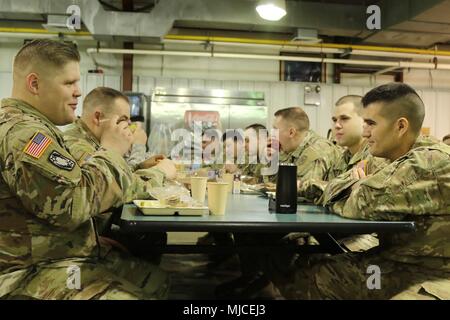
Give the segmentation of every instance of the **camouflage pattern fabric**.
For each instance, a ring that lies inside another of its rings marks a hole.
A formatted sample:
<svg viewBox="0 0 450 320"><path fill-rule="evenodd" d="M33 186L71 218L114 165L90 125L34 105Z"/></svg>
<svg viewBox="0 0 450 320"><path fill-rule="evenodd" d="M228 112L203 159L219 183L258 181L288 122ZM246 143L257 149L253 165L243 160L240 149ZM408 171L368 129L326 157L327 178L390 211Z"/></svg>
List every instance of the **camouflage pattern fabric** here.
<svg viewBox="0 0 450 320"><path fill-rule="evenodd" d="M70 151L79 164L82 164L85 160L90 158L93 153L102 148L100 143L83 121L81 119L77 119L74 123L70 125L64 133L64 140ZM148 192L150 188L163 186L164 174L156 168L149 168L147 169L141 169L134 171L133 178L133 188L128 189L128 198L130 201L138 198L142 199L146 199L149 197Z"/></svg>
<svg viewBox="0 0 450 320"><path fill-rule="evenodd" d="M279 264L275 265L276 261L268 260L272 265L264 267L268 275L275 283L284 297L288 299L299 299L303 300L310 299L344 299L348 300L361 299L381 300L392 299L404 300L404 299L427 300L450 299L450 273L441 273L434 270L428 270L405 263L401 263L384 259L373 248L372 252L342 254L333 256L325 255L313 255L300 257L287 266Z"/></svg>
<svg viewBox="0 0 450 320"><path fill-rule="evenodd" d="M22 291L31 283L42 283L40 269L47 264L52 269L55 264L76 262L82 269L91 265L96 275L91 278L102 279L101 267L97 268L100 257L100 248L96 231L92 218L111 208L121 206L127 199L127 190L133 188L133 174L121 156L113 152L101 149L94 153L80 165L71 154L65 144L62 133L43 115L29 104L15 99L3 99L0 114L0 165L2 172L0 180L0 214L2 222L0 226L0 297L19 295L41 298L47 296L41 292ZM94 286L92 290L105 294L110 291L106 286L101 288ZM58 285L65 286L65 282L59 283L53 278L46 286ZM119 284L127 282L115 275L115 281ZM137 289L141 284L129 284ZM149 270L156 268L147 263ZM35 143L38 149L33 149L32 143ZM55 298L65 298L56 294ZM39 135L42 139L35 140Z"/></svg>
<svg viewBox="0 0 450 320"><path fill-rule="evenodd" d="M296 298L413 298L429 298L450 299L450 245L448 239L450 232L450 147L427 138L419 138L411 150L406 154L367 178L344 185L344 189L329 188L332 192L326 194L326 204L333 212L344 217L367 220L414 221L417 231L409 233L390 233L380 234L380 245L372 251L355 255L341 255L312 264L309 258L305 257L290 265L290 270L282 270L280 266L266 265L265 270L287 297ZM367 266L372 264L380 267L384 284L383 290L368 290L364 286ZM285 272L289 274L288 278L283 279ZM352 184L358 184L351 190Z"/></svg>
<svg viewBox="0 0 450 320"><path fill-rule="evenodd" d="M125 157L126 162L129 164L133 171L137 170L140 163L146 160L152 156L152 154L146 151L146 145L144 144L133 144L130 151Z"/></svg>
<svg viewBox="0 0 450 320"><path fill-rule="evenodd" d="M342 174L348 172L348 175L351 175L351 169L365 159L367 161L366 168L366 174L371 174L388 163L385 159L374 157L369 153L369 148L367 142L365 142L360 150L352 156L349 150L345 149L331 166L326 174L325 179L314 178L301 181L301 185L298 191L298 195L318 205L323 204L323 193L328 183Z"/></svg>
<svg viewBox="0 0 450 320"><path fill-rule="evenodd" d="M339 156L339 150L328 140L321 137L314 132L309 130L302 143L292 152L288 154L283 152L280 153L279 162L282 163L293 163L297 165L297 175L298 179L302 180L317 179L321 180L325 179L328 172L332 165ZM276 182L276 175L269 177L269 181Z"/></svg>

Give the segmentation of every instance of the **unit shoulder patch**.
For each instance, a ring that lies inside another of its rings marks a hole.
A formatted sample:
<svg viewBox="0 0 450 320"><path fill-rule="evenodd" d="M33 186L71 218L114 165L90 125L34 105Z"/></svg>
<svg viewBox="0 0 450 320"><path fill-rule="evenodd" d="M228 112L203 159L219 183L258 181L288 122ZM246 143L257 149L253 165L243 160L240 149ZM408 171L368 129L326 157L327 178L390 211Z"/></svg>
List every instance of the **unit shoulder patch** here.
<svg viewBox="0 0 450 320"><path fill-rule="evenodd" d="M48 160L52 163L52 164L61 169L69 171L73 170L75 166L75 161L72 160L64 156L55 150L50 153Z"/></svg>

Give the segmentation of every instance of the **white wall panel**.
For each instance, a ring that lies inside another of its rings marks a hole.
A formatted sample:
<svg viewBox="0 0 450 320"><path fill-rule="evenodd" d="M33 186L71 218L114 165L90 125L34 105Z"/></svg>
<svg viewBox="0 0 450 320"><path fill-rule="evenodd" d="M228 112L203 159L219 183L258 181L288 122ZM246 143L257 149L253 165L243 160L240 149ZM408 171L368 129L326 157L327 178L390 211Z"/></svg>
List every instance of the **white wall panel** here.
<svg viewBox="0 0 450 320"><path fill-rule="evenodd" d="M8 72L0 72L0 99L3 98L10 97L12 92L12 73Z"/></svg>
<svg viewBox="0 0 450 320"><path fill-rule="evenodd" d="M139 77L139 82L138 80L139 85L137 91L145 94L150 95L152 91L155 86L155 79L152 77Z"/></svg>
<svg viewBox="0 0 450 320"><path fill-rule="evenodd" d="M423 127L429 127L430 129L430 134L432 135L436 135L436 94L434 91L426 90L420 90L420 95L424 103L425 107L425 117Z"/></svg>
<svg viewBox="0 0 450 320"><path fill-rule="evenodd" d="M435 132L435 136L441 140L444 136L450 133L450 92L437 92L437 100L435 120L436 126Z"/></svg>
<svg viewBox="0 0 450 320"><path fill-rule="evenodd" d="M121 91L122 88L121 83L121 76L113 75L105 75L104 78L104 86L108 87Z"/></svg>

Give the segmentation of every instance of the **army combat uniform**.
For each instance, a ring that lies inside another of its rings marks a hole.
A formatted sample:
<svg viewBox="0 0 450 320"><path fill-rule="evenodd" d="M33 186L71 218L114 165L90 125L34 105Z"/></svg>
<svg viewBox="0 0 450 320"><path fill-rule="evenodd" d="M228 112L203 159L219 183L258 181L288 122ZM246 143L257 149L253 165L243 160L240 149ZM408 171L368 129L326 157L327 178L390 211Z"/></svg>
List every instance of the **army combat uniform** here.
<svg viewBox="0 0 450 320"><path fill-rule="evenodd" d="M297 178L301 180L318 179L322 180L325 179L328 172L332 165L339 156L339 151L331 142L326 139L321 137L311 130L309 130L304 139L296 149L290 153L280 152L279 161L281 163L289 163L297 165ZM276 182L276 175L269 177L270 181Z"/></svg>
<svg viewBox="0 0 450 320"><path fill-rule="evenodd" d="M295 150L289 153L280 152L279 163L292 163L297 165L297 178L302 180L313 179L323 180L334 162L339 155L337 148L329 141L321 137L311 130L309 130L304 139ZM241 233L234 233L235 242L241 245L249 245L272 244L286 240L290 243L295 243L301 241L305 238L312 238L306 233L294 233L287 235L284 233L267 233L260 235ZM239 255L243 275L254 274L261 270L261 264L267 259L278 258L278 253L274 252L261 253L259 252L250 252ZM276 181L276 175L269 177L270 181Z"/></svg>
<svg viewBox="0 0 450 320"><path fill-rule="evenodd" d="M14 99L3 99L0 115L0 165L1 169L0 192L0 297L12 299L17 298L52 299L118 299L165 298L168 290L168 276L152 264L127 256L122 256L110 248L100 246L93 217L113 207L120 206L132 196L133 181L132 173L121 155L102 149L96 152L80 166L72 156L66 146L61 132L44 115L27 103ZM69 286L68 270L79 268L80 286Z"/></svg>
<svg viewBox="0 0 450 320"><path fill-rule="evenodd" d="M160 255L155 254L149 249L154 245L162 245L167 243L167 233L124 234L120 232L112 231L110 227L118 217L121 211L116 211L116 216L109 212L103 213L95 217L99 234L112 238L118 241L134 254L142 258L152 261L159 261ZM96 152L102 148L101 144L89 128L81 119L77 119L73 124L71 124L63 134L65 143L72 155L80 166ZM135 170L131 168L133 172L133 187L129 187L133 191L131 200L140 199L149 199L148 191L154 187L162 187L165 176L163 172L156 168L151 168Z"/></svg>
<svg viewBox="0 0 450 320"><path fill-rule="evenodd" d="M302 257L287 266L265 266L266 271L285 297L300 299L450 299L450 147L427 139L418 139L410 151L369 177L361 180L354 180L326 194L325 204L336 214L353 219L392 221L415 221L416 231L409 233L392 233L380 234L380 246L365 253L342 254L331 257ZM369 278L374 267L380 271L379 286ZM350 187L358 183L352 192Z"/></svg>
<svg viewBox="0 0 450 320"><path fill-rule="evenodd" d="M332 164L328 171L325 175L324 179L313 178L301 181L301 185L298 191L299 196L303 197L309 201L313 202L318 205L323 204L323 193L328 183L342 174L348 172L349 176L353 167L365 160L366 164L365 171L366 175L372 174L387 163L387 160L372 156L369 152L369 147L366 141L361 148L353 156L348 149L344 149L337 159Z"/></svg>
<svg viewBox="0 0 450 320"><path fill-rule="evenodd" d="M74 159L75 159L80 166L96 152L102 148L101 144L95 136L87 126L81 119L77 119L73 124L69 125L67 129L63 133L64 141ZM158 187L163 185L164 175L159 169L149 169L133 170L136 168L131 168L135 173L133 176L133 185L128 192L131 193L129 200L140 199L148 199L149 197L148 192L151 187ZM94 219L96 219L100 235L110 225L111 213L109 212L98 216Z"/></svg>
<svg viewBox="0 0 450 320"><path fill-rule="evenodd" d="M139 164L146 160L152 156L152 154L146 151L146 145L144 144L133 144L129 153L125 157L125 159L128 164L132 169L134 171L135 171L139 168Z"/></svg>

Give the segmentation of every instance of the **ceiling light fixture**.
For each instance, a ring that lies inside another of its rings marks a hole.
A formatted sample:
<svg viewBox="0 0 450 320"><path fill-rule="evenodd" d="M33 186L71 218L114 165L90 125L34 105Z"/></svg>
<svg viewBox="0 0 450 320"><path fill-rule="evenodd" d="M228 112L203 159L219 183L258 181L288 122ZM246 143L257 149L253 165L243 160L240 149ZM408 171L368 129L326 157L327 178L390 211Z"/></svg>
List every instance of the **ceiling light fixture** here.
<svg viewBox="0 0 450 320"><path fill-rule="evenodd" d="M286 14L286 5L285 0L259 0L257 6L256 5L256 10L260 16L262 18L266 20L273 21L277 21L284 17Z"/></svg>

